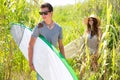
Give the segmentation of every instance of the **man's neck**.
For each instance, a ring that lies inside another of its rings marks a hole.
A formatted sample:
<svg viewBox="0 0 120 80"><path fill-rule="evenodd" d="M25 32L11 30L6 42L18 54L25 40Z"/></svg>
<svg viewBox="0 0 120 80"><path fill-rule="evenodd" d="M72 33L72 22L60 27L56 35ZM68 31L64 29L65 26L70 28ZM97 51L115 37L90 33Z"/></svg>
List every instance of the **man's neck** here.
<svg viewBox="0 0 120 80"><path fill-rule="evenodd" d="M54 27L54 23L53 20L50 20L45 22L48 28L51 29Z"/></svg>
<svg viewBox="0 0 120 80"><path fill-rule="evenodd" d="M45 21L46 24L49 25L53 24L53 20L52 19L50 20Z"/></svg>

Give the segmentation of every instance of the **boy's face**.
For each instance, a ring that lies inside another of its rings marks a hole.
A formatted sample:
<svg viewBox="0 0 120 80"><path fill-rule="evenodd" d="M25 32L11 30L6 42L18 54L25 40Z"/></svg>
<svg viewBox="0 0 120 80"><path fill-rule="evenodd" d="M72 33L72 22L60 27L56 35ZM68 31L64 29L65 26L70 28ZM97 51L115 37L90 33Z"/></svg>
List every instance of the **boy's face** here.
<svg viewBox="0 0 120 80"><path fill-rule="evenodd" d="M49 11L47 7L45 8L41 8L41 12L39 12L43 20L45 21L51 18L52 18L52 12Z"/></svg>

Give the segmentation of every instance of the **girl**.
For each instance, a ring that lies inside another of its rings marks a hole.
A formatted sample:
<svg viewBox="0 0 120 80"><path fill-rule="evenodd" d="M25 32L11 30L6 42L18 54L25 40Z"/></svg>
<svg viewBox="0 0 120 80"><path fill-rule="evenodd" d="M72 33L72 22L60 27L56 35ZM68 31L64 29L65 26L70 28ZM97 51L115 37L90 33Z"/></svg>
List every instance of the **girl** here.
<svg viewBox="0 0 120 80"><path fill-rule="evenodd" d="M100 27L100 20L94 15L93 15L89 16L89 17L84 19L84 21L87 26L86 30L85 31L84 35L86 38L86 44L90 52L90 59L91 65L91 69L96 72L97 70L98 63L97 65L98 53L99 44L101 37L101 31L99 27ZM80 75L81 80L82 78L82 77L85 71L85 65L83 69L83 66L81 66Z"/></svg>

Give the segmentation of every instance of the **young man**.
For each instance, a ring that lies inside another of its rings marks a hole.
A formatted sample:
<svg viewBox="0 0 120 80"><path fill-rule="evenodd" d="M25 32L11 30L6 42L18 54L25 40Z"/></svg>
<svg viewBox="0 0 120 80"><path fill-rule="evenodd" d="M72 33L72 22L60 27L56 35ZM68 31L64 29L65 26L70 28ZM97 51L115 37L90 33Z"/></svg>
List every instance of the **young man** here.
<svg viewBox="0 0 120 80"><path fill-rule="evenodd" d="M45 4L42 4L40 8L41 10L41 12L39 12L43 20L43 21L38 24L35 28L31 37L29 44L28 53L29 61L29 65L32 70L35 70L32 61L33 63L32 59L33 61L33 48L36 40L39 35L41 35L45 37L48 41L56 47L57 47L57 42L58 44L58 46L60 51L65 58L64 51L64 47L62 41L62 28L57 24L53 21L52 17L53 13L53 9L52 5L48 3L43 3ZM40 78L38 75L38 80L40 80Z"/></svg>

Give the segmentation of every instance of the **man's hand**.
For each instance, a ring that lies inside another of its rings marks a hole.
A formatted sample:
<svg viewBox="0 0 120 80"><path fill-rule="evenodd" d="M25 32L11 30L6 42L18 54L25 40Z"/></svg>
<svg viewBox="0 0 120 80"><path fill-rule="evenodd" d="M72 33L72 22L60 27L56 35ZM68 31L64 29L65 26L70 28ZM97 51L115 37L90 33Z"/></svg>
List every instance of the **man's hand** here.
<svg viewBox="0 0 120 80"><path fill-rule="evenodd" d="M29 65L31 69L31 70L35 71L34 65L33 64L29 64Z"/></svg>

